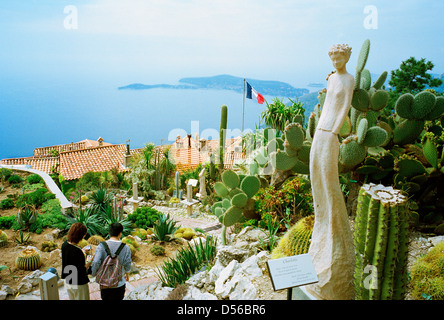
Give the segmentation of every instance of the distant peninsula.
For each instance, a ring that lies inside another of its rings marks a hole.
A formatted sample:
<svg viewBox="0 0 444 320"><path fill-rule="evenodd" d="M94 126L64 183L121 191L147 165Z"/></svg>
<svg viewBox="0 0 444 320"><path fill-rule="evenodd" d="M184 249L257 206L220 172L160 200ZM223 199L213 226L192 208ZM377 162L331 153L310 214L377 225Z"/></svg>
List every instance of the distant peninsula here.
<svg viewBox="0 0 444 320"><path fill-rule="evenodd" d="M126 85L127 86L118 87L119 90L141 90L161 88L166 89L175 89L184 90L203 89L230 90L242 93L244 89L244 85L243 78L229 75L216 75L218 76L206 77L189 77L180 79L178 85L164 84L152 84L152 85L137 83ZM286 97L300 97L310 92L308 89L296 88L287 83L278 81L250 79L246 77L246 81L257 91L263 95Z"/></svg>

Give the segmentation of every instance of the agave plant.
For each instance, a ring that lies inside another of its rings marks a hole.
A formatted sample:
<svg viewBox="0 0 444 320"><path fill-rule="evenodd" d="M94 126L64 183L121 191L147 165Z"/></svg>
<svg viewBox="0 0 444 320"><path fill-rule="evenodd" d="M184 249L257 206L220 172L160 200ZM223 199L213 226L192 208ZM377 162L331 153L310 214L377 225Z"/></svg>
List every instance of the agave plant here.
<svg viewBox="0 0 444 320"><path fill-rule="evenodd" d="M109 226L113 223L120 223L123 227L122 236L125 236L129 234L133 231L132 222L128 219L124 217L122 213L117 210L113 210L112 206L109 206L99 213L99 220L101 221L101 225L102 229L100 234L104 236L108 235L108 230Z"/></svg>
<svg viewBox="0 0 444 320"><path fill-rule="evenodd" d="M153 233L156 239L160 241L170 241L174 239L174 233L177 231L178 227L176 224L177 222L170 218L169 214L165 215L164 213L161 213L158 219L154 224L152 228L149 228Z"/></svg>
<svg viewBox="0 0 444 320"><path fill-rule="evenodd" d="M20 228L21 229L25 229L29 228L32 224L36 222L37 220L38 213L34 206L26 205L24 207L20 208L17 214L17 222Z"/></svg>
<svg viewBox="0 0 444 320"><path fill-rule="evenodd" d="M157 268L156 273L163 285L170 287L176 287L186 281L194 274L206 267L214 258L216 254L216 248L217 242L215 238L207 237L205 242L200 241L194 246L189 245L179 250L175 258L169 258L162 266Z"/></svg>
<svg viewBox="0 0 444 320"><path fill-rule="evenodd" d="M102 222L97 213L96 207L92 206L82 209L78 209L74 210L72 216L67 216L69 222L67 226L69 228L73 224L79 222L85 225L87 229L87 233L89 236L97 234L102 234L103 230Z"/></svg>
<svg viewBox="0 0 444 320"><path fill-rule="evenodd" d="M97 210L102 211L106 210L111 204L112 198L112 196L104 189L100 188L93 192L91 196L91 199L93 203L93 206L97 208Z"/></svg>

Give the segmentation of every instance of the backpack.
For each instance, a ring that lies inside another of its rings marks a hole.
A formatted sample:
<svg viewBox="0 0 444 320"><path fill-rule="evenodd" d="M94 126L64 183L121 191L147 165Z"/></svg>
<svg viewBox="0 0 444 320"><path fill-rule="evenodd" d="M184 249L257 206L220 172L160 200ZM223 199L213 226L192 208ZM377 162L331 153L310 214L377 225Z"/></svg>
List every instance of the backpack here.
<svg viewBox="0 0 444 320"><path fill-rule="evenodd" d="M121 243L115 254L111 254L110 250L106 242L104 241L100 243L104 246L107 256L99 268L97 272L95 281L99 284L101 289L112 288L116 287L118 283L123 277L123 269L120 260L118 256L122 249L124 248L125 244Z"/></svg>

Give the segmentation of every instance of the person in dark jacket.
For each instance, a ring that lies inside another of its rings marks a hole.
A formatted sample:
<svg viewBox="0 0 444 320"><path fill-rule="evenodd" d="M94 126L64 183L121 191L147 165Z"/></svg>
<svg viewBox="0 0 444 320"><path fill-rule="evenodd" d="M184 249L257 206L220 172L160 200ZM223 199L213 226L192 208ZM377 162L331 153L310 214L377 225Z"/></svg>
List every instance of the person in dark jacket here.
<svg viewBox="0 0 444 320"><path fill-rule="evenodd" d="M89 300L90 298L88 273L91 273L91 267L92 256L88 256L85 251L77 245L84 238L87 233L87 229L85 225L81 223L73 223L67 235L67 240L63 243L61 248L62 256L62 279L64 279L65 285L70 300Z"/></svg>

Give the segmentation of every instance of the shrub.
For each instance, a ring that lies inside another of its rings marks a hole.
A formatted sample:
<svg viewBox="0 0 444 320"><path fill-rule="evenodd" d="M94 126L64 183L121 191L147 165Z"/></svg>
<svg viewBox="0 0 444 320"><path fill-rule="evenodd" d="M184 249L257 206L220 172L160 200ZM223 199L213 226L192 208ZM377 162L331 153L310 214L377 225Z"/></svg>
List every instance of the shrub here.
<svg viewBox="0 0 444 320"><path fill-rule="evenodd" d="M12 199L8 198L5 199L0 202L0 209L9 209L14 207L14 201Z"/></svg>
<svg viewBox="0 0 444 320"><path fill-rule="evenodd" d="M300 218L312 215L314 211L312 204L312 196L309 181L298 177L293 178L295 179L289 179L283 184L281 189L276 189L272 186L264 189L260 189L256 196L256 210L261 216L263 221L267 221L266 215L271 215L272 218L278 221L282 221L285 223L280 227L283 229L287 228L297 222Z"/></svg>
<svg viewBox="0 0 444 320"><path fill-rule="evenodd" d="M50 194L46 188L39 188L33 192L21 195L19 197L16 204L17 207L23 207L27 205L38 207L42 206L42 204L51 199L55 199L55 195L51 193Z"/></svg>
<svg viewBox="0 0 444 320"><path fill-rule="evenodd" d="M9 175L8 182L12 185L17 184L23 181L23 179L19 176L14 174L10 176Z"/></svg>
<svg viewBox="0 0 444 320"><path fill-rule="evenodd" d="M31 225L29 230L36 233L41 233L43 229L48 228L55 228L63 231L68 229L68 219L62 213L60 204L57 199L52 199L45 202L42 206L42 214L38 215L37 220L34 224Z"/></svg>
<svg viewBox="0 0 444 320"><path fill-rule="evenodd" d="M11 169L5 168L1 168L0 171L0 178L5 181L8 180L11 175L12 175L13 171Z"/></svg>
<svg viewBox="0 0 444 320"><path fill-rule="evenodd" d="M153 226L154 223L158 220L160 212L155 209L148 207L138 207L133 213L128 215L128 219L134 223L138 228L146 229Z"/></svg>
<svg viewBox="0 0 444 320"><path fill-rule="evenodd" d="M9 229L13 228L13 227L16 222L16 217L13 215L9 216L4 216L0 217L0 229Z"/></svg>
<svg viewBox="0 0 444 320"><path fill-rule="evenodd" d="M40 183L44 181L43 180L41 176L37 174L32 174L27 177L27 182L30 184Z"/></svg>

